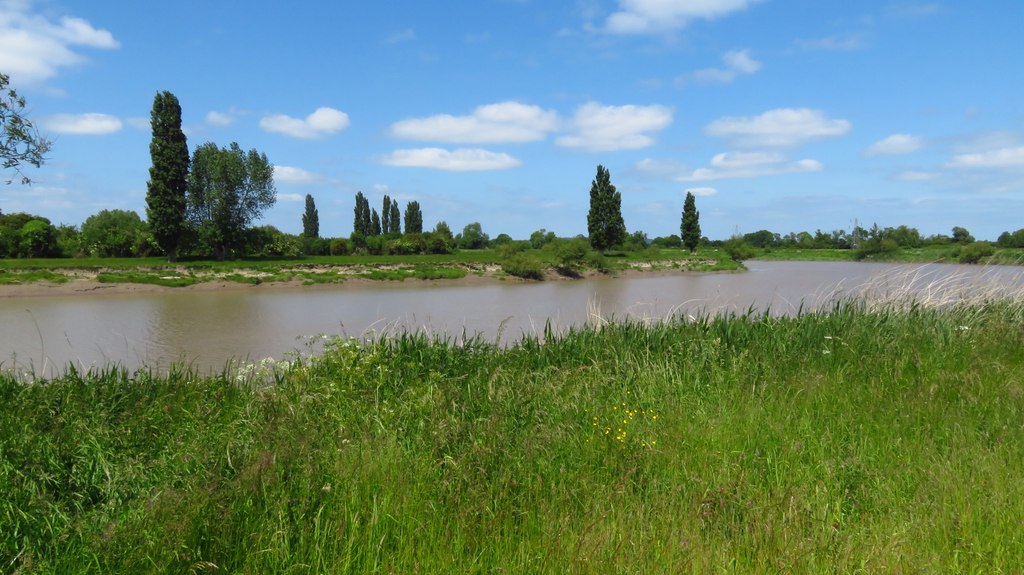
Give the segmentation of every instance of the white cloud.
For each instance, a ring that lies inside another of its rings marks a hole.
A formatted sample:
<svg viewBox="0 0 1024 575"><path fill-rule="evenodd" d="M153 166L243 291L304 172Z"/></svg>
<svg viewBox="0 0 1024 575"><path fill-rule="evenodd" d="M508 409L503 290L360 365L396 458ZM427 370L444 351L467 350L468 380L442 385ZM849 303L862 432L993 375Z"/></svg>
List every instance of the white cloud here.
<svg viewBox="0 0 1024 575"><path fill-rule="evenodd" d="M97 113L87 113L85 114L58 114L41 119L41 125L48 130L61 134L84 135L106 135L120 131L123 126L122 120L110 115Z"/></svg>
<svg viewBox="0 0 1024 575"><path fill-rule="evenodd" d="M15 83L31 83L44 81L55 76L60 68L82 63L87 59L72 49L80 46L89 48L112 49L119 47L119 43L109 31L95 28L85 20L73 17L64 17L53 23L48 17L30 13L30 1L8 1L0 3L0 70L11 76Z"/></svg>
<svg viewBox="0 0 1024 575"><path fill-rule="evenodd" d="M696 71L691 76L692 80L701 83L729 83L739 76L752 74L762 69L762 63L750 57L748 50L726 52L722 57L726 68L709 68Z"/></svg>
<svg viewBox="0 0 1024 575"><path fill-rule="evenodd" d="M744 147L788 147L795 146L826 137L843 136L851 130L851 124L847 120L831 120L821 111L804 108L798 109L773 109L755 117L728 117L716 120L706 126L704 130L706 134L729 139L736 145Z"/></svg>
<svg viewBox="0 0 1024 575"><path fill-rule="evenodd" d="M728 152L715 155L712 159L710 167L696 169L692 173L676 178L680 181L709 181L722 179L745 178L780 175L796 173L821 171L823 167L821 163L815 160L805 159L791 162L785 155L769 152Z"/></svg>
<svg viewBox="0 0 1024 575"><path fill-rule="evenodd" d="M421 148L419 149L403 149L397 150L382 158L381 162L387 165L403 167L416 167L456 171L477 171L507 169L521 166L521 161L505 153L497 153L481 149L464 149L448 150L440 148Z"/></svg>
<svg viewBox="0 0 1024 575"><path fill-rule="evenodd" d="M437 115L419 119L402 120L392 125L391 134L395 137L412 140L454 143L520 143L542 140L559 126L557 113L544 110L537 106L527 105L511 101L477 107L469 116Z"/></svg>
<svg viewBox="0 0 1024 575"><path fill-rule="evenodd" d="M287 193L283 194L279 193L275 196L278 201L293 202L301 202L305 199L304 195L295 193Z"/></svg>
<svg viewBox="0 0 1024 575"><path fill-rule="evenodd" d="M1024 168L1024 146L1016 147L1001 148L978 153L961 154L954 157L947 165L953 168L995 168L999 169Z"/></svg>
<svg viewBox="0 0 1024 575"><path fill-rule="evenodd" d="M607 31L617 34L644 34L669 32L685 27L690 21L698 19L713 19L743 10L761 0L618 0L620 10L608 16L604 27Z"/></svg>
<svg viewBox="0 0 1024 575"><path fill-rule="evenodd" d="M262 118L259 125L264 131L280 133L296 138L313 139L333 134L343 130L349 126L349 118L347 114L338 110L327 107L320 107L304 119L298 119L283 115L275 115Z"/></svg>
<svg viewBox="0 0 1024 575"><path fill-rule="evenodd" d="M151 118L142 116L134 116L124 119L125 123L134 128L142 130L151 130Z"/></svg>
<svg viewBox="0 0 1024 575"><path fill-rule="evenodd" d="M874 143L865 150L865 154L869 156L906 154L914 152L925 146L922 138L915 136L904 134L893 134L880 141Z"/></svg>
<svg viewBox="0 0 1024 575"><path fill-rule="evenodd" d="M236 120L232 114L215 111L211 111L206 114L205 120L208 124L221 127L225 127L230 125Z"/></svg>
<svg viewBox="0 0 1024 575"><path fill-rule="evenodd" d="M555 141L560 146L591 151L611 151L649 147L654 143L654 139L646 133L661 130L671 124L674 112L670 107L656 105L648 106L625 105L621 106L602 106L594 101L579 107L572 121L574 134L560 137Z"/></svg>
<svg viewBox="0 0 1024 575"><path fill-rule="evenodd" d="M712 187L697 187L695 188L689 188L685 191L693 194L693 195L698 197L705 196L710 196L718 194L718 190Z"/></svg>
<svg viewBox="0 0 1024 575"><path fill-rule="evenodd" d="M315 183L321 181L322 177L318 175L300 168L288 166L279 166L274 166L274 177L275 181L283 183L304 184Z"/></svg>

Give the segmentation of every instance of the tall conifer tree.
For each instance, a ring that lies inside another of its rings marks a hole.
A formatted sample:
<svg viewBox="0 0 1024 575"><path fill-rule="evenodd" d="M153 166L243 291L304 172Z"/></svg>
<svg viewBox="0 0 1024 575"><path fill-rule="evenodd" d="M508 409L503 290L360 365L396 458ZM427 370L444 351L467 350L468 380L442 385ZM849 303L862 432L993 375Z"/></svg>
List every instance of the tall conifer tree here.
<svg viewBox="0 0 1024 575"><path fill-rule="evenodd" d="M314 198L308 193L305 198L305 211L302 218L303 228L303 235L308 238L319 238L319 224L318 211L315 205Z"/></svg>
<svg viewBox="0 0 1024 575"><path fill-rule="evenodd" d="M699 223L699 213L696 208L694 195L688 191L685 198L681 222L681 236L683 245L687 247L691 253L695 252L700 241L701 235L701 229Z"/></svg>
<svg viewBox="0 0 1024 575"><path fill-rule="evenodd" d="M588 232L591 245L596 250L603 251L623 243L626 235L626 230L621 212L621 195L611 183L609 170L598 164L596 176L592 183L590 194L590 209L588 213Z"/></svg>
<svg viewBox="0 0 1024 575"><path fill-rule="evenodd" d="M168 261L176 261L182 239L187 228L186 217L186 193L190 159L185 135L181 127L181 108L176 96L165 90L155 96L151 117L152 137L150 148L151 157L150 178L147 184L147 219L157 245L167 254Z"/></svg>

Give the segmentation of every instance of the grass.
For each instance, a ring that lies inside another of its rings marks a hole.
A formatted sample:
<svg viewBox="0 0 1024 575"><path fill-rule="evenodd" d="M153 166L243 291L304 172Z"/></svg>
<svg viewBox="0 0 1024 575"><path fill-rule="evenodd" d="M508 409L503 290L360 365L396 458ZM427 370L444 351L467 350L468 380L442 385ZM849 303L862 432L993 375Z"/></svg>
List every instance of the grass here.
<svg viewBox="0 0 1024 575"><path fill-rule="evenodd" d="M682 319L653 326L596 320L591 328L527 338L506 349L473 339L459 344L406 334L373 341L327 340L322 353L229 369L219 376L202 378L182 368L165 375L110 369L40 381L7 372L0 381L0 570L16 573L225 572L234 573L408 573L487 572L552 573L1011 573L1024 563L1024 353L1024 303L1020 293L994 293L976 300L892 299L878 307L847 301L824 312L788 317L741 315Z"/></svg>
<svg viewBox="0 0 1024 575"><path fill-rule="evenodd" d="M0 285L17 285L40 282L65 283L70 279L65 275L46 270L14 271L0 269Z"/></svg>

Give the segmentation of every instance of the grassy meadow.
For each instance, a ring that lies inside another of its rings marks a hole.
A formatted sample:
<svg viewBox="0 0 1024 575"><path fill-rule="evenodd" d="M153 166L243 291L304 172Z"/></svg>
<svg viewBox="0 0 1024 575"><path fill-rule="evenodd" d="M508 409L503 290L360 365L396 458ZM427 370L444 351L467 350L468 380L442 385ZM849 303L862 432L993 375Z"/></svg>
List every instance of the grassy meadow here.
<svg viewBox="0 0 1024 575"><path fill-rule="evenodd" d="M183 369L164 375L111 369L41 381L7 372L0 381L0 571L20 573L1013 573L1024 563L1024 301L1017 295L936 308L921 302L846 303L820 314L683 318L655 325L604 323L563 334L548 333L503 349L481 340L457 345L410 334L372 341L329 339L322 353L240 367L215 377L200 377Z"/></svg>

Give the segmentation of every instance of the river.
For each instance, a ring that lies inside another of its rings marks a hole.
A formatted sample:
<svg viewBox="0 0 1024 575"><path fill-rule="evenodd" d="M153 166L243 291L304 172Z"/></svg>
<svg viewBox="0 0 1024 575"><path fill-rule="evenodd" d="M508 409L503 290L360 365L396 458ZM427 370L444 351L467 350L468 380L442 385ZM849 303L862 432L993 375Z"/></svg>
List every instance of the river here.
<svg viewBox="0 0 1024 575"><path fill-rule="evenodd" d="M263 288L108 295L14 297L0 298L0 366L47 377L64 372L70 363L82 371L115 363L131 370L143 366L161 368L182 361L202 371L219 370L234 361L255 361L266 357L281 358L305 346L310 337L318 334L363 337L404 330L425 330L457 342L468 334L507 344L525 334L542 333L548 321L557 330L583 324L597 315L606 319L660 320L669 316L755 309L780 315L818 306L833 299L858 293L865 284L882 285L887 281L921 290L927 286L982 283L1024 287L1024 268L941 265L904 265L840 262L754 262L742 273L680 273L533 283L501 283L467 286L426 284L415 288L385 282L368 286L319 286L283 289Z"/></svg>

